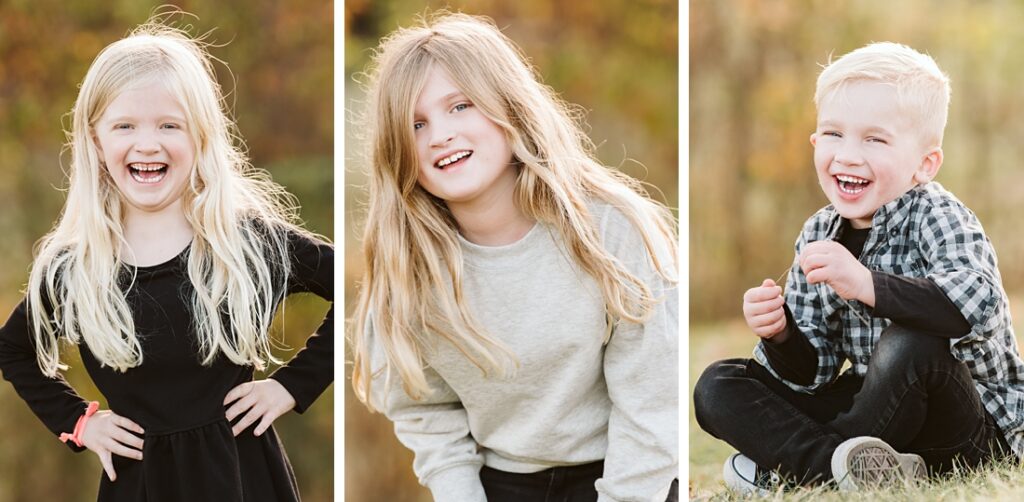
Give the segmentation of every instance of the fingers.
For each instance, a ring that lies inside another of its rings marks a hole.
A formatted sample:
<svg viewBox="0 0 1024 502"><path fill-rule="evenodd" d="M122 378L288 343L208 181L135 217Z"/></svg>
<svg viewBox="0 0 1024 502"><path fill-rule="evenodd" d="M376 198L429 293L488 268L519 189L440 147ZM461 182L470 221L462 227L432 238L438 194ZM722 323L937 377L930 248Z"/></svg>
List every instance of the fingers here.
<svg viewBox="0 0 1024 502"><path fill-rule="evenodd" d="M116 474L113 465L110 451L101 451L96 453L99 457L104 470L111 482L116 481Z"/></svg>
<svg viewBox="0 0 1024 502"><path fill-rule="evenodd" d="M805 245L801 253L801 257L812 254L826 254L839 249L845 249L842 245L835 241L827 240L822 240L808 243Z"/></svg>
<svg viewBox="0 0 1024 502"><path fill-rule="evenodd" d="M772 296L766 299L754 302L744 302L743 310L745 317L750 318L764 314L781 310L785 302L783 297L776 293L775 296Z"/></svg>
<svg viewBox="0 0 1024 502"><path fill-rule="evenodd" d="M758 303L772 300L781 296L782 288L773 284L774 285L766 287L764 286L748 289L744 295L744 303ZM772 282L769 278L766 282Z"/></svg>
<svg viewBox="0 0 1024 502"><path fill-rule="evenodd" d="M225 415L229 422L234 421L237 417L243 416L232 428L233 435L237 436L243 431L258 421L260 422L254 430L254 435L259 436L268 429L276 418L290 410L295 406L295 400L287 390L278 381L271 379L267 379L262 381L245 383L231 390L225 398L225 405L232 403Z"/></svg>
<svg viewBox="0 0 1024 502"><path fill-rule="evenodd" d="M252 393L254 386L254 382L246 382L235 387L225 395L223 405L227 406L228 404Z"/></svg>
<svg viewBox="0 0 1024 502"><path fill-rule="evenodd" d="M269 411L266 413L264 413L258 425L254 430L254 435L258 437L270 427L273 422L277 417L272 417L273 413Z"/></svg>
<svg viewBox="0 0 1024 502"><path fill-rule="evenodd" d="M129 446L137 450L142 450L144 445L144 441L143 439L124 429L119 429L111 434L111 438L117 442L117 443Z"/></svg>
<svg viewBox="0 0 1024 502"><path fill-rule="evenodd" d="M143 428L136 423L129 419L125 417L119 415L115 415L114 423L123 429L140 434L144 434L145 432Z"/></svg>
<svg viewBox="0 0 1024 502"><path fill-rule="evenodd" d="M781 307L761 314L750 317L750 324L755 327L768 326L777 323L779 319L785 317L785 311Z"/></svg>
<svg viewBox="0 0 1024 502"><path fill-rule="evenodd" d="M253 407L237 424L232 427L232 434L237 437L239 434L259 419L264 416L264 410Z"/></svg>
<svg viewBox="0 0 1024 502"><path fill-rule="evenodd" d="M784 311L780 310L778 313L766 314L764 321L767 323L753 328L752 329L756 335L762 338L769 338L783 331L786 325L786 318ZM770 319L775 316L774 320Z"/></svg>
<svg viewBox="0 0 1024 502"><path fill-rule="evenodd" d="M112 440L107 444L109 453L118 454L116 455L141 461L143 458L143 454L140 450L131 448L116 440Z"/></svg>
<svg viewBox="0 0 1024 502"><path fill-rule="evenodd" d="M254 394L248 394L240 399L236 400L232 406L227 410L225 416L229 422L232 421L243 413L252 408L259 402L258 397Z"/></svg>

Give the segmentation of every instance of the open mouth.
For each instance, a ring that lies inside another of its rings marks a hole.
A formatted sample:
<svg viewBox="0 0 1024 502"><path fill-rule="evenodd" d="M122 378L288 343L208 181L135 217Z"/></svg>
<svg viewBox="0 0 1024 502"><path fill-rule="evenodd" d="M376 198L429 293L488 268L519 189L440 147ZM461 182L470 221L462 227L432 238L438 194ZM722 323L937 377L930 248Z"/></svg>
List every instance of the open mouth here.
<svg viewBox="0 0 1024 502"><path fill-rule="evenodd" d="M168 165L164 163L132 163L128 165L131 176L136 182L146 184L153 184L158 183L167 175Z"/></svg>
<svg viewBox="0 0 1024 502"><path fill-rule="evenodd" d="M471 156L473 152L468 150L464 150L452 154L437 161L434 165L435 168L443 170L447 168L453 167L462 163Z"/></svg>
<svg viewBox="0 0 1024 502"><path fill-rule="evenodd" d="M868 180L854 176L846 175L836 175L834 177L840 190L844 193L850 195L857 195L864 191L872 182Z"/></svg>

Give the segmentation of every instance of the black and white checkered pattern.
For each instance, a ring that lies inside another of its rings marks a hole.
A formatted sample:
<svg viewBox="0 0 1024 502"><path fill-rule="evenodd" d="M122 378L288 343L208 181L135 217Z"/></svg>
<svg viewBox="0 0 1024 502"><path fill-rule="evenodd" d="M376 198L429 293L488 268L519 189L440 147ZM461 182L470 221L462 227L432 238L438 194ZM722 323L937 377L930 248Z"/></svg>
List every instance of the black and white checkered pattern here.
<svg viewBox="0 0 1024 502"><path fill-rule="evenodd" d="M877 210L860 258L866 268L904 276L930 278L946 293L973 328L967 336L951 340L951 353L969 367L984 406L997 422L1017 456L1024 459L1024 369L1012 328L1008 299L1003 289L994 250L975 214L937 182L917 187ZM818 356L817 374L811 386L801 386L785 380L772 370L761 344L755 348L754 357L793 390L809 393L835 380L844 361L849 360L853 373L864 376L878 336L892 321L871 316L872 309L855 300L845 301L825 284L810 285L795 259L787 280L785 297L799 329L806 335ZM835 239L841 227L842 218L831 205L816 212L806 223L796 243L797 258L807 243Z"/></svg>

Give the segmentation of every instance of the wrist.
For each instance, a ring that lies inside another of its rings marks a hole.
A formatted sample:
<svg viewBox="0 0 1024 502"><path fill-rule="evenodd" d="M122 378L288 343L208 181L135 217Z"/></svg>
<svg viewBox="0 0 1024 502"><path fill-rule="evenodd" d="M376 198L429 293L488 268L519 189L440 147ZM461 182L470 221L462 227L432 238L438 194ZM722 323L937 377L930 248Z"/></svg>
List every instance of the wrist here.
<svg viewBox="0 0 1024 502"><path fill-rule="evenodd" d="M857 299L862 303L873 308L875 305L875 292L873 276L872 272L865 267L864 272L865 278L862 283L861 292Z"/></svg>
<svg viewBox="0 0 1024 502"><path fill-rule="evenodd" d="M784 325L782 329L778 332L763 338L766 342L771 343L782 343L786 341L789 336L788 327Z"/></svg>
<svg viewBox="0 0 1024 502"><path fill-rule="evenodd" d="M79 447L83 447L82 438L86 425L92 415L94 415L98 409L99 405L98 401L91 401L82 416L80 416L72 432L70 433L61 433L59 437L60 441L66 443L70 440L74 444Z"/></svg>

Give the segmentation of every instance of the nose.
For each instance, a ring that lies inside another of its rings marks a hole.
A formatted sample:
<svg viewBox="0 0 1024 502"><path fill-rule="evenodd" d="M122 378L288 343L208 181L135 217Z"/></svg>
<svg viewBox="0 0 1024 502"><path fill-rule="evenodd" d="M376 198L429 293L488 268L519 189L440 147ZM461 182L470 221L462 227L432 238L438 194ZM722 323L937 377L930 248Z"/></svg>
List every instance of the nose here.
<svg viewBox="0 0 1024 502"><path fill-rule="evenodd" d="M861 163L863 159L859 148L856 141L853 141L844 139L835 151L834 162L844 165L857 165Z"/></svg>
<svg viewBox="0 0 1024 502"><path fill-rule="evenodd" d="M430 146L436 148L443 147L452 141L455 135L451 127L440 121L435 121L430 128Z"/></svg>
<svg viewBox="0 0 1024 502"><path fill-rule="evenodd" d="M137 139L133 147L135 151L141 154L153 154L157 153L162 149L161 144L155 134L148 132L141 132L137 135Z"/></svg>

